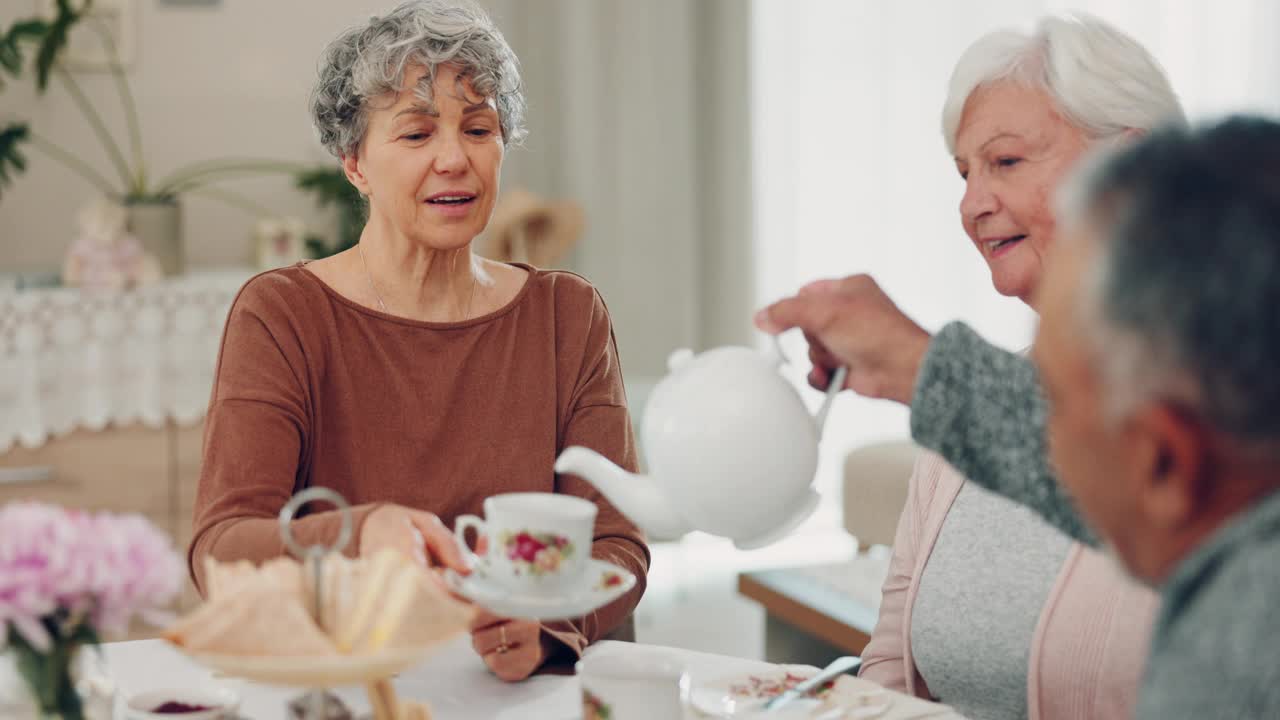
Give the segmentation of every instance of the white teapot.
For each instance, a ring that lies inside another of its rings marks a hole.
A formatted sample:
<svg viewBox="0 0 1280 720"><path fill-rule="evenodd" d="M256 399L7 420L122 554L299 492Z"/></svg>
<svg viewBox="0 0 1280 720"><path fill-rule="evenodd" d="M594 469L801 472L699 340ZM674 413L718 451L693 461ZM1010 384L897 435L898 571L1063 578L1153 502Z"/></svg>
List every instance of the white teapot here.
<svg viewBox="0 0 1280 720"><path fill-rule="evenodd" d="M620 511L655 538L673 538L695 530L732 539L739 549L756 549L776 541L802 523L816 508L820 497L811 487L818 461L818 446L827 410L844 383L845 369L835 372L823 406L815 418L810 415L796 389L777 371L785 359L775 343L772 353L740 347L721 347L696 355L691 350L678 350L668 358L669 373L653 390L642 422L641 435L650 475L630 474L593 450L577 446L564 449L556 463L555 472L579 475L595 485Z"/></svg>

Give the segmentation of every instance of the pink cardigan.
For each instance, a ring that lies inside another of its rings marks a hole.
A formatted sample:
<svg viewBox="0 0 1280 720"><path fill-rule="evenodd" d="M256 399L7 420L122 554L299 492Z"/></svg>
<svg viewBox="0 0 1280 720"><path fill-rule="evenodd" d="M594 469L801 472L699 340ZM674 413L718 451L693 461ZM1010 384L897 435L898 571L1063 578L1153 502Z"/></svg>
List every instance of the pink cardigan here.
<svg viewBox="0 0 1280 720"><path fill-rule="evenodd" d="M1028 674L1028 707L1030 720L1126 719L1132 716L1158 601L1158 596L1129 579L1106 556L1075 542L1068 553L1045 604L1033 637ZM937 455L925 452L916 464L896 534L889 574L883 587L879 621L863 654L862 676L887 687L928 699L932 697L912 658L911 619L921 576L946 516L965 479Z"/></svg>

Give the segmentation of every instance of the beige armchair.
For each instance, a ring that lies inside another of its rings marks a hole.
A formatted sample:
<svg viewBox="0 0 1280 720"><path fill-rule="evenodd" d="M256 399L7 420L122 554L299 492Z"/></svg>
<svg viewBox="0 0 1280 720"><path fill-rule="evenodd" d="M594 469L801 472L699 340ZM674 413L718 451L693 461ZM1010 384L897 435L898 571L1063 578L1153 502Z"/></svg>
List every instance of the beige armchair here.
<svg viewBox="0 0 1280 720"><path fill-rule="evenodd" d="M906 500L908 483L919 448L908 440L872 444L858 448L850 452L845 461L843 492L843 516L846 529L858 538L860 546L865 547L878 544L892 546L899 517Z"/></svg>

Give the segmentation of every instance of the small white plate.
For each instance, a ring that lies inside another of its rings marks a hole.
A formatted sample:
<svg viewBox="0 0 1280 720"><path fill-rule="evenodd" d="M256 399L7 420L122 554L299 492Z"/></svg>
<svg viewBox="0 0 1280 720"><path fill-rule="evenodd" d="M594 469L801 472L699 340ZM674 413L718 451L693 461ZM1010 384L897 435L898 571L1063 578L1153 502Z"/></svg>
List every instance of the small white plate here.
<svg viewBox="0 0 1280 720"><path fill-rule="evenodd" d="M514 593L478 569L465 578L451 571L446 572L446 580L453 591L491 612L503 617L544 621L570 619L581 617L610 603L634 587L636 579L632 573L614 564L593 558L589 560L579 588L560 595L549 596Z"/></svg>
<svg viewBox="0 0 1280 720"><path fill-rule="evenodd" d="M163 689L137 693L129 697L125 706L125 717L129 720L227 720L235 717L239 704L239 696L230 690L222 689L201 690L197 689ZM151 711L167 702L178 702L191 706L199 706L208 708L207 710L181 713L156 713Z"/></svg>
<svg viewBox="0 0 1280 720"><path fill-rule="evenodd" d="M691 704L701 712L716 718L739 720L768 718L806 720L836 720L848 717L849 708L831 706L822 699L829 693L829 689L816 697L810 696L793 701L777 711L764 710L764 704L787 689L814 676L819 670L811 666L785 665L754 673L742 673L695 684L690 697ZM861 719L877 716L860 714L852 716Z"/></svg>

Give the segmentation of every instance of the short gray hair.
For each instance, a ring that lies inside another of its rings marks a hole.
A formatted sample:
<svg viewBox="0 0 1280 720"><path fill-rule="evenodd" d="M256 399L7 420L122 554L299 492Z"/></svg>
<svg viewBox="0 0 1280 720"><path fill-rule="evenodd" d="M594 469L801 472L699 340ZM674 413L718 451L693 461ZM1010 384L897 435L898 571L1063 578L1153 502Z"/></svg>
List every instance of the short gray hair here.
<svg viewBox="0 0 1280 720"><path fill-rule="evenodd" d="M1100 239L1098 257L1081 287L1079 318L1099 363L1112 420L1153 397L1173 402L1242 444L1274 455L1280 446L1280 288L1280 123L1263 118L1236 117L1195 130L1176 127L1154 132L1144 140L1086 163L1059 196L1062 219Z"/></svg>
<svg viewBox="0 0 1280 720"><path fill-rule="evenodd" d="M448 63L460 67L459 78L468 80L476 93L494 100L505 144L519 143L527 133L524 126L525 105L517 57L484 10L465 0L413 0L401 4L386 15L372 17L367 24L344 31L323 52L310 102L311 117L322 144L337 157L354 153L366 133L370 100L400 90L408 66L423 65L428 71L416 90L419 97L429 102L437 67Z"/></svg>
<svg viewBox="0 0 1280 720"><path fill-rule="evenodd" d="M1031 32L1000 30L981 37L962 54L951 77L942 115L943 135L950 153L954 155L957 136L965 105L974 90L1004 80L1011 80L1046 92L1063 118L1092 138L1109 138L1130 130L1147 130L1174 122L1186 122L1183 109L1159 63L1141 44L1109 24L1087 14L1077 13L1060 16L1044 16Z"/></svg>

